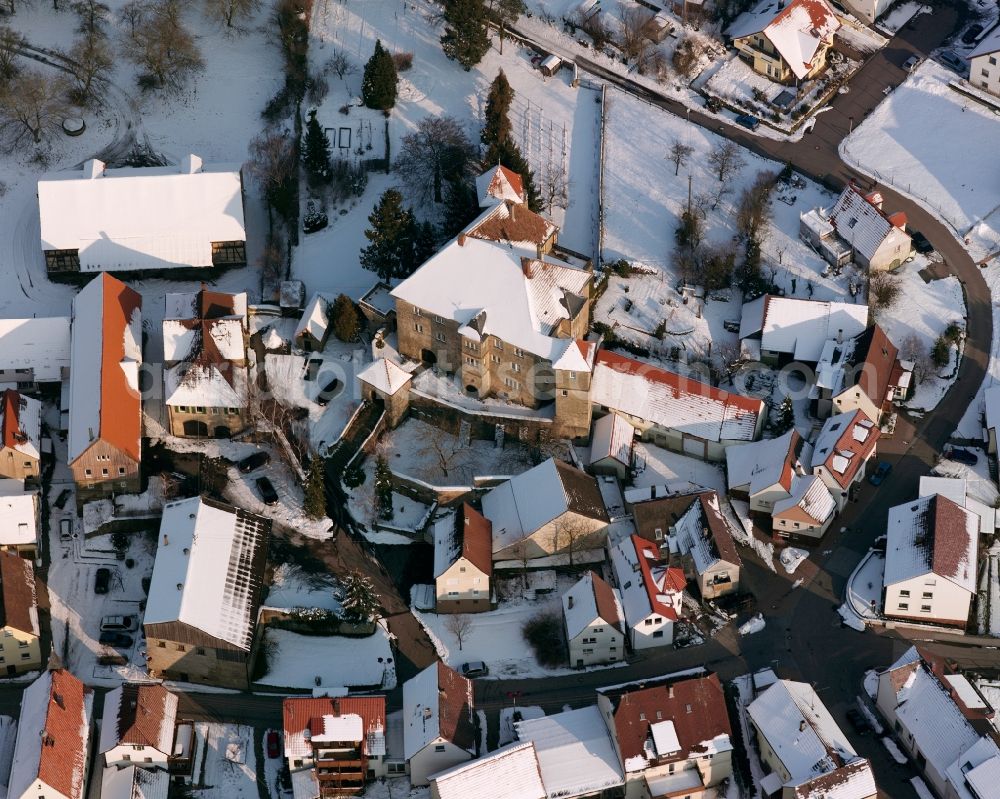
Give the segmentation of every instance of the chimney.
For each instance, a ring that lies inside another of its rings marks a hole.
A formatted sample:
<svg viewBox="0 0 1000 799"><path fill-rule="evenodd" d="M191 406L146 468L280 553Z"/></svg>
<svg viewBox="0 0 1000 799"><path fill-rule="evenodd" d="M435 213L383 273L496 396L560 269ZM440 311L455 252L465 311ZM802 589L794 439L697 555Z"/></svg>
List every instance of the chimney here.
<svg viewBox="0 0 1000 799"><path fill-rule="evenodd" d="M799 728L800 732L804 731L806 727L806 722L803 718L800 722Z"/></svg>
<svg viewBox="0 0 1000 799"><path fill-rule="evenodd" d="M196 155L190 154L183 157L181 161L180 170L181 174L194 174L202 171L202 159Z"/></svg>
<svg viewBox="0 0 1000 799"><path fill-rule="evenodd" d="M84 163L83 168L84 177L88 179L95 179L103 176L105 168L105 163L97 159L89 159Z"/></svg>
<svg viewBox="0 0 1000 799"><path fill-rule="evenodd" d="M61 709L65 709L65 705L63 695L58 692L53 693L53 698L55 702Z"/></svg>
<svg viewBox="0 0 1000 799"><path fill-rule="evenodd" d="M568 597L568 609L572 609L574 605L574 599L572 595L571 595L569 596Z"/></svg>
<svg viewBox="0 0 1000 799"><path fill-rule="evenodd" d="M459 246L464 246L466 240L466 236L464 233L460 233L457 238L457 242Z"/></svg>
<svg viewBox="0 0 1000 799"><path fill-rule="evenodd" d="M163 536L163 546L167 546L169 543L168 534L164 533Z"/></svg>
<svg viewBox="0 0 1000 799"><path fill-rule="evenodd" d="M842 344L843 342L843 329L838 329L837 335L837 339L836 339L838 344Z"/></svg>

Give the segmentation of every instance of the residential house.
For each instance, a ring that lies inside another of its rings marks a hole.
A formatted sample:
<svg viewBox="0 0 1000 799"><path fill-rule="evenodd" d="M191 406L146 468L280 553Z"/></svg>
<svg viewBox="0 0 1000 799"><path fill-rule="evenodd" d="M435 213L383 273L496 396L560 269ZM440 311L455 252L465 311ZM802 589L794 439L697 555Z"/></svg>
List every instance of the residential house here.
<svg viewBox="0 0 1000 799"><path fill-rule="evenodd" d="M976 476L969 473L968 477L959 478L925 475L920 477L918 492L918 497L922 498L936 494L940 494L973 513L978 517L980 535L994 535L1000 526L1000 512L994 507L996 492L995 484L989 478Z"/></svg>
<svg viewBox="0 0 1000 799"><path fill-rule="evenodd" d="M26 487L22 481L3 477L0 481L0 551L15 553L22 557L34 560L38 559L39 501L39 494L37 490Z"/></svg>
<svg viewBox="0 0 1000 799"><path fill-rule="evenodd" d="M242 177L238 165L205 165L197 155L187 155L175 166L109 168L96 158L86 161L82 168L47 174L38 179L37 189L40 218L41 247L48 272L148 271L186 267L225 267L246 265Z"/></svg>
<svg viewBox="0 0 1000 799"><path fill-rule="evenodd" d="M624 780L624 774L616 754L612 737L597 706L593 705L542 717L514 722L518 741L534 744L541 780L548 796L563 799L574 799L581 797L620 796Z"/></svg>
<svg viewBox="0 0 1000 799"><path fill-rule="evenodd" d="M0 478L8 478L25 481L37 482L40 478L41 444L41 401L22 395L15 389L5 389L0 396L0 460Z"/></svg>
<svg viewBox="0 0 1000 799"><path fill-rule="evenodd" d="M35 317L27 319L0 319L0 389L15 389L23 391L37 391L41 384L60 383L69 376L71 357L71 317Z"/></svg>
<svg viewBox="0 0 1000 799"><path fill-rule="evenodd" d="M828 54L841 23L831 5L824 0L791 0L787 5L771 0L764 0L738 17L726 31L739 57L757 72L779 83L794 83L814 77L825 69Z"/></svg>
<svg viewBox="0 0 1000 799"><path fill-rule="evenodd" d="M494 561L510 559L533 559L561 554L577 558L583 551L603 548L609 517L596 479L566 463L550 459L492 489L482 497L483 516L492 524L492 552Z"/></svg>
<svg viewBox="0 0 1000 799"><path fill-rule="evenodd" d="M777 680L746 707L747 714L760 759L769 773L761 787L767 795L779 792L783 799L832 795L833 786L840 786L838 795L854 797L858 799L874 799L878 792L868 759L861 758L832 717L810 684L788 680Z"/></svg>
<svg viewBox="0 0 1000 799"><path fill-rule="evenodd" d="M1000 67L998 67L998 58L1000 58L1000 26L996 26L982 37L976 46L966 57L969 62L969 81L976 87L996 96L1000 96Z"/></svg>
<svg viewBox="0 0 1000 799"><path fill-rule="evenodd" d="M779 437L726 448L727 483L730 495L749 502L751 513L771 515L776 502L791 497L793 477L810 473L813 447L793 428Z"/></svg>
<svg viewBox="0 0 1000 799"><path fill-rule="evenodd" d="M362 399L383 406L386 412L388 425L394 428L404 419L409 407L410 389L413 376L389 357L379 357L362 369L356 376L360 387Z"/></svg>
<svg viewBox="0 0 1000 799"><path fill-rule="evenodd" d="M681 615L684 589L686 581L683 569L669 566L667 561L661 557L658 546L634 534L608 546L614 584L620 595L629 645L636 650L668 645L673 642L674 624Z"/></svg>
<svg viewBox="0 0 1000 799"><path fill-rule="evenodd" d="M548 795L542 782L540 766L534 744L529 741L505 746L478 759L458 765L433 775L430 779L430 799L467 799L471 797L489 797L493 799L548 799Z"/></svg>
<svg viewBox="0 0 1000 799"><path fill-rule="evenodd" d="M384 329L388 332L394 332L396 328L395 309L395 303L391 293L391 286L383 281L378 281L358 299L358 306L371 328L375 330Z"/></svg>
<svg viewBox="0 0 1000 799"><path fill-rule="evenodd" d="M44 672L23 691L7 795L12 799L84 799L89 761L93 691L64 668Z"/></svg>
<svg viewBox="0 0 1000 799"><path fill-rule="evenodd" d="M72 345L72 367L70 375L68 433L68 461L76 486L78 503L112 494L138 492L140 488L142 417L139 375L142 364L141 295L108 274L100 274L89 283L73 298Z"/></svg>
<svg viewBox="0 0 1000 799"><path fill-rule="evenodd" d="M331 308L330 304L326 298L319 294L314 294L305 308L295 330L293 338L295 345L306 353L321 352L325 347L331 328L331 320L329 315Z"/></svg>
<svg viewBox="0 0 1000 799"><path fill-rule="evenodd" d="M624 659L625 645L623 634L622 617L617 597L606 581L593 571L587 571L562 597L563 618L568 646L570 665L578 668L591 665L617 662Z"/></svg>
<svg viewBox="0 0 1000 799"><path fill-rule="evenodd" d="M101 777L101 799L168 799L170 784L170 774L165 770L144 768L134 765L111 767L103 769Z"/></svg>
<svg viewBox="0 0 1000 799"><path fill-rule="evenodd" d="M436 662L403 684L403 743L405 759L409 765L410 781L413 786L427 785L431 775L472 759L477 749L474 716L474 694L471 682L441 662Z"/></svg>
<svg viewBox="0 0 1000 799"><path fill-rule="evenodd" d="M271 524L270 520L208 498L196 497L167 503L164 507L144 621L149 673L159 678L247 689L253 669L257 615L260 604Z"/></svg>
<svg viewBox="0 0 1000 799"><path fill-rule="evenodd" d="M984 436L987 447L987 454L996 455L998 451L998 428L1000 428L1000 383L986 388L984 396Z"/></svg>
<svg viewBox="0 0 1000 799"><path fill-rule="evenodd" d="M0 672L10 676L42 668L36 586L31 562L11 552L0 552L0 634Z"/></svg>
<svg viewBox="0 0 1000 799"><path fill-rule="evenodd" d="M384 696L350 696L337 698L290 697L283 700L284 755L291 774L294 799L326 799L360 794L368 782L386 775L386 708Z"/></svg>
<svg viewBox="0 0 1000 799"><path fill-rule="evenodd" d="M986 799L997 795L997 776L1000 772L1000 750L996 742L996 731L988 719L994 712L964 677L945 673L941 663L925 661L916 648L912 647L890 667L878 673L877 707L905 752L915 763L923 778L937 795L949 799ZM966 701L971 694L973 701Z"/></svg>
<svg viewBox="0 0 1000 799"><path fill-rule="evenodd" d="M890 270L898 267L914 253L910 235L906 231L907 218L904 212L884 213L882 194L876 191L865 193L853 184L849 184L843 191L827 216L841 239L849 245L853 260L861 267L870 271Z"/></svg>
<svg viewBox="0 0 1000 799"><path fill-rule="evenodd" d="M887 11L892 4L892 0L844 0L843 4L850 12L870 25L874 25L875 21Z"/></svg>
<svg viewBox="0 0 1000 799"><path fill-rule="evenodd" d="M611 474L623 481L627 478L632 467L633 449L635 429L629 422L617 413L611 412L594 421L592 432L589 465L590 471L596 474Z"/></svg>
<svg viewBox="0 0 1000 799"><path fill-rule="evenodd" d="M250 423L246 345L247 335L247 297L245 293L233 294L211 291L204 287L198 293L166 294L163 328L164 354L164 391L170 432L174 436L227 438L244 430Z"/></svg>
<svg viewBox="0 0 1000 799"><path fill-rule="evenodd" d="M104 767L124 767L135 765L142 768L168 770L172 765L177 724L178 697L161 684L145 683L124 683L105 694L98 748Z"/></svg>
<svg viewBox="0 0 1000 799"><path fill-rule="evenodd" d="M827 486L818 475L793 476L790 496L775 503L772 513L772 528L774 536L788 541L810 544L816 544L827 531L837 512L837 504Z"/></svg>
<svg viewBox="0 0 1000 799"><path fill-rule="evenodd" d="M831 414L860 409L872 420L879 421L892 410L893 403L905 399L912 384L912 363L900 361L898 351L880 326L875 324L854 338L841 342L830 340L826 341L817 369L816 380L810 391L811 410L815 416L822 418Z"/></svg>
<svg viewBox="0 0 1000 799"><path fill-rule="evenodd" d="M457 378L470 396L478 397L497 396L531 408L554 397L559 434L586 436L590 426L589 388L594 346L580 340L588 333L593 275L589 261L556 246L558 230L554 224L529 210L526 205L508 199L491 205L460 234L391 291L396 303L398 349L402 356L430 364Z"/></svg>
<svg viewBox="0 0 1000 799"><path fill-rule="evenodd" d="M652 798L689 796L693 799L710 799L717 794L713 790L732 775L732 731L722 686L716 674L700 669L611 688L598 689L598 707L610 732L619 763L625 774L627 796L643 796Z"/></svg>
<svg viewBox="0 0 1000 799"><path fill-rule="evenodd" d="M817 364L821 359L825 343L830 340L841 342L861 334L867 328L868 306L842 302L819 301L764 295L743 305L739 335L743 354L747 357L771 365L779 365L791 362Z"/></svg>
<svg viewBox="0 0 1000 799"><path fill-rule="evenodd" d="M811 466L814 474L820 478L829 490L837 505L838 512L843 510L854 487L863 481L868 462L875 456L879 431L872 420L860 409L832 416L826 420L814 444Z"/></svg>
<svg viewBox="0 0 1000 799"><path fill-rule="evenodd" d="M492 559L492 527L490 521L468 503L464 503L449 517L434 525L434 574L436 590L436 609L438 613L471 613L489 611L492 607L493 572Z"/></svg>
<svg viewBox="0 0 1000 799"><path fill-rule="evenodd" d="M481 208L490 208L501 203L510 202L520 205L525 205L527 200L521 175L508 168L499 164L476 178L477 197Z"/></svg>
<svg viewBox="0 0 1000 799"><path fill-rule="evenodd" d="M642 439L680 453L712 461L722 461L729 446L755 440L760 437L766 415L763 401L732 393L609 351L600 350L594 362L590 396L595 411L606 413L613 412L626 419L638 430Z"/></svg>
<svg viewBox="0 0 1000 799"><path fill-rule="evenodd" d="M883 613L890 618L966 628L976 588L979 516L941 495L931 495L889 509L883 588Z"/></svg>

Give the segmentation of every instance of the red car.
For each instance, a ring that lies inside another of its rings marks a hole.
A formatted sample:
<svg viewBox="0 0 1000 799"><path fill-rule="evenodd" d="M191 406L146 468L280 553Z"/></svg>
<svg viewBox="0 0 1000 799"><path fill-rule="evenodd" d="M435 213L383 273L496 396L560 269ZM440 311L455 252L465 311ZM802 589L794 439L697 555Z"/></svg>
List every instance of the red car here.
<svg viewBox="0 0 1000 799"><path fill-rule="evenodd" d="M266 743L267 757L273 759L280 757L280 737L278 732L274 730L270 730L267 734L266 739Z"/></svg>

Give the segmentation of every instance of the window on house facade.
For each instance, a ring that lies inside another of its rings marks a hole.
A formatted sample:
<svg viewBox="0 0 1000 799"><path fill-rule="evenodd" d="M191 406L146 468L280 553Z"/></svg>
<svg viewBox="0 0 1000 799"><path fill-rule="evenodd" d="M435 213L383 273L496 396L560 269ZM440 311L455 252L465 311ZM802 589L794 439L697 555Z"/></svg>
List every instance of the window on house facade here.
<svg viewBox="0 0 1000 799"><path fill-rule="evenodd" d="M981 73L983 77L989 78L989 70L985 68L983 68Z"/></svg>
<svg viewBox="0 0 1000 799"><path fill-rule="evenodd" d="M419 307L413 306L413 314L416 316L422 316L422 311Z"/></svg>
<svg viewBox="0 0 1000 799"><path fill-rule="evenodd" d="M520 373L521 369L520 365L516 363L512 363L512 371L516 373Z"/></svg>
<svg viewBox="0 0 1000 799"><path fill-rule="evenodd" d="M908 610L908 603L899 602L898 606L898 610L904 611Z"/></svg>
<svg viewBox="0 0 1000 799"><path fill-rule="evenodd" d="M415 331L419 333L423 333L424 331L423 325L419 323L415 323L414 326Z"/></svg>
<svg viewBox="0 0 1000 799"><path fill-rule="evenodd" d="M931 605L921 605L921 609L920 607L921 612L927 613L931 612Z"/></svg>
<svg viewBox="0 0 1000 799"><path fill-rule="evenodd" d="M435 752L436 752L440 753L445 752L446 748L444 744L439 744L435 745Z"/></svg>
<svg viewBox="0 0 1000 799"><path fill-rule="evenodd" d="M515 348L515 355L518 357L524 357L525 354L523 350L519 348Z"/></svg>
<svg viewBox="0 0 1000 799"><path fill-rule="evenodd" d="M901 597L907 597L907 599L910 595L910 591L904 589L899 591L900 598Z"/></svg>
<svg viewBox="0 0 1000 799"><path fill-rule="evenodd" d="M443 324L444 321L442 317L435 315L434 318L434 322L439 324Z"/></svg>
<svg viewBox="0 0 1000 799"><path fill-rule="evenodd" d="M997 65L997 58L994 56L990 56L988 60L990 65Z"/></svg>
<svg viewBox="0 0 1000 799"><path fill-rule="evenodd" d="M441 332L437 332L436 334L435 332L435 339L440 342L445 342L446 340L445 334Z"/></svg>
<svg viewBox="0 0 1000 799"><path fill-rule="evenodd" d="M497 350L502 351L504 350L504 346L503 341L498 338L494 337L494 346Z"/></svg>
<svg viewBox="0 0 1000 799"><path fill-rule="evenodd" d="M922 593L922 599L933 599L933 593L931 592L926 592L926 591Z"/></svg>

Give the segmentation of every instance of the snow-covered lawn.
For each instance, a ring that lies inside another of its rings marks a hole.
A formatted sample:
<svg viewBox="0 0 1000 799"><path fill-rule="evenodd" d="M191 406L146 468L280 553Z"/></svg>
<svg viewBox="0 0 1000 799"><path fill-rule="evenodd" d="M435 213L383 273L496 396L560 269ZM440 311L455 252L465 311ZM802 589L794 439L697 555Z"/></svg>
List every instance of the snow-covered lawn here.
<svg viewBox="0 0 1000 799"><path fill-rule="evenodd" d="M992 635L1000 638L1000 544L993 543L983 556L977 602L977 616L980 634Z"/></svg>
<svg viewBox="0 0 1000 799"><path fill-rule="evenodd" d="M273 447L270 465L245 475L234 466L230 466L227 471L228 481L224 493L226 500L239 507L271 519L277 524L281 524L309 537L324 540L331 538L333 522L329 518L311 519L305 514L303 490L298 479ZM255 482L260 476L266 476L271 482L279 496L277 504L270 506L263 502Z"/></svg>
<svg viewBox="0 0 1000 799"><path fill-rule="evenodd" d="M392 777L372 782L367 785L363 792L358 795L367 799L430 799L430 786L418 787L411 787L408 777Z"/></svg>
<svg viewBox="0 0 1000 799"><path fill-rule="evenodd" d="M341 607L340 602L333 596L338 583L333 576L323 573L309 573L294 564L282 563L275 568L264 603L267 607L288 609L295 608L317 608L332 611L339 611Z"/></svg>
<svg viewBox="0 0 1000 799"><path fill-rule="evenodd" d="M197 722L194 727L199 745L204 746L203 757L203 781L194 787L193 793L202 799L258 799L256 757L254 747L254 730L252 726Z"/></svg>
<svg viewBox="0 0 1000 799"><path fill-rule="evenodd" d="M285 630L269 628L265 631L264 647L267 654L267 673L258 681L262 685L284 688L312 689L318 686L331 688L346 687L379 686L388 691L396 686L396 673L388 636L384 627L379 625L373 635L365 637L328 636L306 636Z"/></svg>
<svg viewBox="0 0 1000 799"><path fill-rule="evenodd" d="M877 27L888 34L893 35L917 14L932 12L931 8L914 0L910 0L897 6L877 22Z"/></svg>
<svg viewBox="0 0 1000 799"><path fill-rule="evenodd" d="M1000 133L1000 118L991 107L975 101L949 87L950 82L958 79L955 74L928 58L904 83L895 89L841 145L841 156L862 171L927 205L954 229L959 238L967 238L969 251L978 259L988 258L1000 248L1000 188L981 176L1000 172L1000 152L993 145Z"/></svg>
<svg viewBox="0 0 1000 799"><path fill-rule="evenodd" d="M668 485L672 490L681 489L686 482L692 486L713 489L723 495L725 494L725 478L722 468L705 461L673 452L650 443L638 442L633 449L638 473L632 484L636 487L645 487L655 485Z"/></svg>

